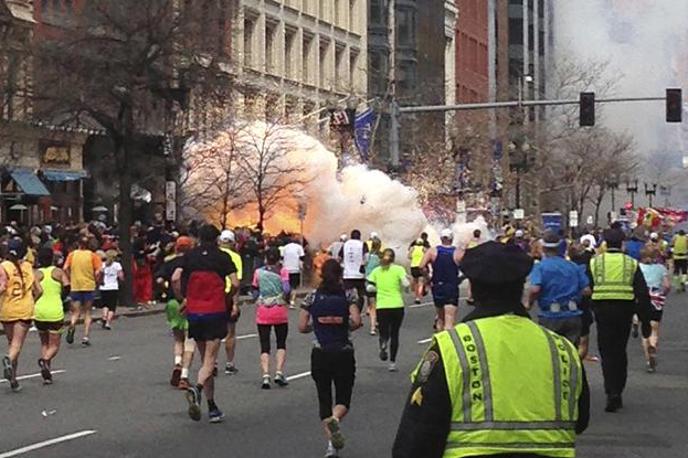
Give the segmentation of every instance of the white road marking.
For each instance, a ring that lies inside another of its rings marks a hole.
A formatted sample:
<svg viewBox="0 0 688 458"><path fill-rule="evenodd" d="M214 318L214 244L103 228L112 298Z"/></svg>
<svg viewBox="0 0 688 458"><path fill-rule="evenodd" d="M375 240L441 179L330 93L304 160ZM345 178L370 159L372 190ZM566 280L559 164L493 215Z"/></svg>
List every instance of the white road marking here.
<svg viewBox="0 0 688 458"><path fill-rule="evenodd" d="M94 434L98 431L92 430L85 430L79 432L40 442L27 446L2 453L0 453L0 458L9 458L25 454L36 450L79 438Z"/></svg>
<svg viewBox="0 0 688 458"><path fill-rule="evenodd" d="M419 339L418 344L426 344L431 342L432 340L432 338L428 338L426 339L420 340Z"/></svg>
<svg viewBox="0 0 688 458"><path fill-rule="evenodd" d="M418 308L427 306L435 304L432 302L422 302L424 303L410 305L408 308Z"/></svg>
<svg viewBox="0 0 688 458"><path fill-rule="evenodd" d="M33 374L25 375L17 377L17 380L20 381L35 378L41 377L41 373L35 373L37 374ZM50 372L54 375L59 374L66 372L66 370L55 370ZM5 383L9 382L7 380L3 378L4 379L0 379L0 383ZM2 458L2 455L0 455L0 458Z"/></svg>
<svg viewBox="0 0 688 458"><path fill-rule="evenodd" d="M116 361L121 359L121 356L112 356L107 359L110 361Z"/></svg>
<svg viewBox="0 0 688 458"><path fill-rule="evenodd" d="M258 335L254 333L255 334L250 334L238 336L237 335L236 340L241 340L253 338L257 337ZM222 339L221 342L226 342L226 338L224 339Z"/></svg>
<svg viewBox="0 0 688 458"><path fill-rule="evenodd" d="M296 380L307 377L311 375L311 373L312 372L308 371L303 373L293 375L286 378L287 381L291 381Z"/></svg>

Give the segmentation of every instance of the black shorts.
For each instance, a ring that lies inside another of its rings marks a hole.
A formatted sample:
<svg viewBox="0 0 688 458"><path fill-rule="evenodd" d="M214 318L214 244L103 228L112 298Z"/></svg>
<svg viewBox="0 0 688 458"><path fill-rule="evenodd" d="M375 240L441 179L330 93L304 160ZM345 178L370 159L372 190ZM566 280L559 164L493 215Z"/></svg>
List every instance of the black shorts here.
<svg viewBox="0 0 688 458"><path fill-rule="evenodd" d="M239 312L235 318L232 317L231 312L227 312L227 323L230 324L234 324L238 322L241 316L241 312L239 309Z"/></svg>
<svg viewBox="0 0 688 458"><path fill-rule="evenodd" d="M423 277L423 270L419 267L412 267L411 270L411 276L415 279L417 279Z"/></svg>
<svg viewBox="0 0 688 458"><path fill-rule="evenodd" d="M64 320L56 321L43 321L35 320L34 323L35 326L39 332L50 332L57 333L61 332L64 326Z"/></svg>
<svg viewBox="0 0 688 458"><path fill-rule="evenodd" d="M674 259L674 273L675 275L680 274L688 274L688 259Z"/></svg>
<svg viewBox="0 0 688 458"><path fill-rule="evenodd" d="M289 281L291 289L294 290L300 287L301 279L301 274L299 273L289 273Z"/></svg>
<svg viewBox="0 0 688 458"><path fill-rule="evenodd" d="M114 311L116 310L119 300L119 290L101 290L100 293L101 298L100 301L100 307L107 307L109 310Z"/></svg>
<svg viewBox="0 0 688 458"><path fill-rule="evenodd" d="M447 305L459 306L459 299L458 284L441 284L439 285L433 285L432 290L433 300L435 307L442 308Z"/></svg>
<svg viewBox="0 0 688 458"><path fill-rule="evenodd" d="M224 339L228 335L227 323L228 323L226 318L222 317L223 318L212 318L201 320L197 320L189 321L188 332L189 337L201 342Z"/></svg>

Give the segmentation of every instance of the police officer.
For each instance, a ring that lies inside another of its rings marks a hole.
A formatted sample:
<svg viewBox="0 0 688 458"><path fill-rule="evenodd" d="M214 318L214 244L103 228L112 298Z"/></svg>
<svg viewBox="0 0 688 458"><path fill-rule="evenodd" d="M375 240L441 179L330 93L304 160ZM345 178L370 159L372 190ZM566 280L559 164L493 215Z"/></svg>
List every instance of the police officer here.
<svg viewBox="0 0 688 458"><path fill-rule="evenodd" d="M642 323L643 337L649 337L652 311L648 289L642 272L638 267L637 261L622 252L624 233L619 229L608 229L603 233L607 248L606 252L595 257L590 262L590 269L592 276L592 306L598 331L598 346L601 358L605 390L607 397L606 412L614 412L623 407L622 396L627 377L627 356L626 349L631 329L633 315L637 313Z"/></svg>
<svg viewBox="0 0 688 458"><path fill-rule="evenodd" d="M532 267L532 258L516 247L493 242L488 242L465 252L461 269L469 279L478 306L459 324L449 330L436 334L430 348L412 376L413 383L393 448L394 458L419 457L423 458L540 456L575 457L575 437L587 427L589 416L589 392L586 377L575 346L565 338L533 323L521 302L525 279Z"/></svg>

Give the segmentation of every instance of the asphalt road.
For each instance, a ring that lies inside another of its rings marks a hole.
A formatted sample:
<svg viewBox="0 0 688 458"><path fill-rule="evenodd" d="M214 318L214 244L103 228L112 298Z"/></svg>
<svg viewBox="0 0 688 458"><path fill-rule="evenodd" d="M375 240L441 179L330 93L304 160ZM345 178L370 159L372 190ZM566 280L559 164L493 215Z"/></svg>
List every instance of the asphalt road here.
<svg viewBox="0 0 688 458"><path fill-rule="evenodd" d="M10 393L7 383L0 382L0 458L15 456L48 457L183 457L194 456L269 457L320 457L324 451L324 441L319 424L314 384L307 374L309 367L310 337L296 333L296 310L293 314L288 344L288 376L295 377L287 389L259 390L258 344L250 310L246 310L239 325L238 376L218 376L216 400L227 416L224 424L193 423L187 416L183 394L167 385L172 364L172 339L162 315L119 319L112 331L94 330L91 349L64 345L54 364L55 384L43 387L39 376L24 380L21 394ZM629 345L631 366L624 410L616 414L603 413L604 399L599 363L586 362L594 402L590 429L578 440L580 457L688 457L688 338L684 328L688 320L688 294L673 296L666 309L660 346L658 374L646 374L639 342L633 339ZM357 376L351 414L342 425L348 441L342 457L388 457L409 386L408 375L427 346L419 342L431 336L432 306L407 308L402 334L398 373L390 373L377 358L376 339L362 329L355 336ZM37 374L38 337L31 333L21 359L20 375Z"/></svg>

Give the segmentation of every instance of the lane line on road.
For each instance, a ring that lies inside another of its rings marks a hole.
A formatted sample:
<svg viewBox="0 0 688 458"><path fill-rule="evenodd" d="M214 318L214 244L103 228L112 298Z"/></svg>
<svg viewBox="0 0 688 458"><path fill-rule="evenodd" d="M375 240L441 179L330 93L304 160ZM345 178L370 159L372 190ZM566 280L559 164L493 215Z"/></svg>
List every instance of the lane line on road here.
<svg viewBox="0 0 688 458"><path fill-rule="evenodd" d="M236 340L241 340L253 338L257 337L259 335L254 333L255 334L250 334L238 336L237 335ZM221 342L226 342L226 338L224 339L222 339Z"/></svg>
<svg viewBox="0 0 688 458"><path fill-rule="evenodd" d="M74 433L37 443L13 450L2 453L0 453L0 458L8 458L21 455L43 448L64 442L91 435L96 433L98 431L92 430L86 430Z"/></svg>
<svg viewBox="0 0 688 458"><path fill-rule="evenodd" d="M17 377L17 380L20 381L35 378L41 377L41 373L35 373L37 374L33 374L25 375ZM50 372L54 375L56 374L66 373L66 370L55 370ZM3 378L4 379L0 379L0 383L5 383L9 382L7 380ZM2 455L0 455L0 458L2 458Z"/></svg>
<svg viewBox="0 0 688 458"><path fill-rule="evenodd" d="M287 381L291 381L296 380L307 377L311 375L311 373L312 372L308 371L303 373L293 375L286 378Z"/></svg>
<svg viewBox="0 0 688 458"><path fill-rule="evenodd" d="M426 344L431 342L432 340L432 338L426 338L428 339L423 339L418 341L418 344Z"/></svg>

